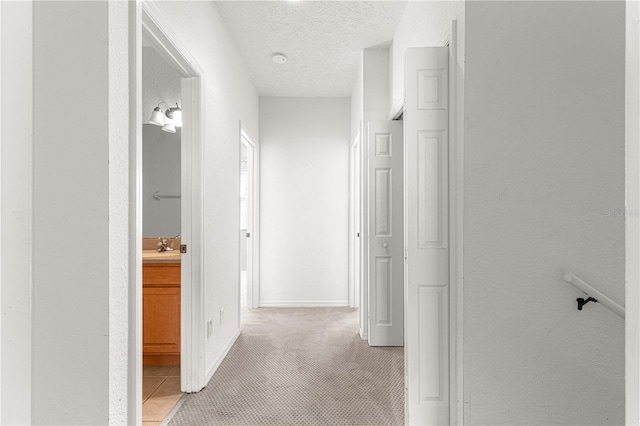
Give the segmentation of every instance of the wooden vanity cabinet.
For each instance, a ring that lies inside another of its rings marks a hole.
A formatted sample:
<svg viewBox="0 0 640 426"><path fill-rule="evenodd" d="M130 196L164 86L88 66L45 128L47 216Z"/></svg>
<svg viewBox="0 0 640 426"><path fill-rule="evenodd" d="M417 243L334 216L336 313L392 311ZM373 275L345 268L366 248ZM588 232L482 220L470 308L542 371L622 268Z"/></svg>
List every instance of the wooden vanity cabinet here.
<svg viewBox="0 0 640 426"><path fill-rule="evenodd" d="M180 262L176 263L143 263L143 365L180 365L180 304L181 300L180 277Z"/></svg>

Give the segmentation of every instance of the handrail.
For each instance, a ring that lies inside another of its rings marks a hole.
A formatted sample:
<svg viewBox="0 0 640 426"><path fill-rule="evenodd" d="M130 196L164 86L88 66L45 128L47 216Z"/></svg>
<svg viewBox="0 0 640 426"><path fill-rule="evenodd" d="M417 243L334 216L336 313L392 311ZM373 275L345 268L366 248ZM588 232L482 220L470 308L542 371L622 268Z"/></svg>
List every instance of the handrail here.
<svg viewBox="0 0 640 426"><path fill-rule="evenodd" d="M601 292L572 273L568 272L564 274L564 280L569 283L570 283L583 292L597 300L600 303L624 319L625 317L625 308Z"/></svg>
<svg viewBox="0 0 640 426"><path fill-rule="evenodd" d="M161 191L157 191L153 193L153 197L155 200L168 199L178 199L182 197L179 195L163 195L159 192Z"/></svg>

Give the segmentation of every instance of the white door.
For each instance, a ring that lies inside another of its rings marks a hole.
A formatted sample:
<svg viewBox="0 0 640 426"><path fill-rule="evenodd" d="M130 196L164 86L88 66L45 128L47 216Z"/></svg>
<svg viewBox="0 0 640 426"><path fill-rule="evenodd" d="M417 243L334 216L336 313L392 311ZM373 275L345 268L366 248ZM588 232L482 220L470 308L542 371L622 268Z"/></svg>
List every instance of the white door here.
<svg viewBox="0 0 640 426"><path fill-rule="evenodd" d="M368 168L369 210L369 330L368 341L370 346L402 346L404 342L403 251L403 164L402 121L373 121L368 123L368 133L369 155Z"/></svg>
<svg viewBox="0 0 640 426"><path fill-rule="evenodd" d="M406 308L406 336L405 355L407 424L432 425L449 425L449 317L448 313L449 299L448 164L448 47L425 48L410 48L406 50L405 77L405 112L404 116L405 132L405 226L406 260L405 264Z"/></svg>

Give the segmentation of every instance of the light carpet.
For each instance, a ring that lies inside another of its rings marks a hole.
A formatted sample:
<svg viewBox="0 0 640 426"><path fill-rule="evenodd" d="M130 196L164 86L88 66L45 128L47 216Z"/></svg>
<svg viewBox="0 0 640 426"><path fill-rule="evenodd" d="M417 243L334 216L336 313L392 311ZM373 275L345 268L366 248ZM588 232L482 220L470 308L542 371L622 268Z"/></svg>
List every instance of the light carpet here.
<svg viewBox="0 0 640 426"><path fill-rule="evenodd" d="M357 310L349 308L262 308L244 312L240 336L204 390L187 396L183 404L170 421L169 425L404 425L404 353L401 347L371 347L357 335L358 323Z"/></svg>

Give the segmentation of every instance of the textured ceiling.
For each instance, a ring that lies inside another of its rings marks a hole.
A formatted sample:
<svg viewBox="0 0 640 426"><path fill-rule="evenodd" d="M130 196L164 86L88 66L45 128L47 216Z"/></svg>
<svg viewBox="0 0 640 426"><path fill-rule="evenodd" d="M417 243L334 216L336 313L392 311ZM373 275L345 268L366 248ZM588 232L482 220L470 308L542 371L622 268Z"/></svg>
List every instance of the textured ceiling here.
<svg viewBox="0 0 640 426"><path fill-rule="evenodd" d="M406 6L406 2L394 1L308 1L220 1L216 3L233 39L243 58L260 96L325 97L350 96L358 67L361 49L375 46L391 40ZM272 62L271 55L275 52L284 53L288 58L288 62L282 65Z"/></svg>

